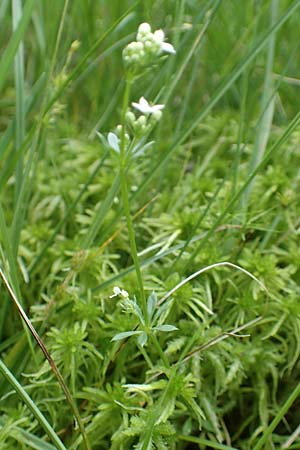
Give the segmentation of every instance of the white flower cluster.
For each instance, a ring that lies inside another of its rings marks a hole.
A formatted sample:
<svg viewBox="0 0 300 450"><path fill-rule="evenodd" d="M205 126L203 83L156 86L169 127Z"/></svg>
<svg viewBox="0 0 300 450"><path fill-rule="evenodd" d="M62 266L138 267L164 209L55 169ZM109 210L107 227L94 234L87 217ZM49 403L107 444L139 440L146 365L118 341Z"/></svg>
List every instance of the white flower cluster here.
<svg viewBox="0 0 300 450"><path fill-rule="evenodd" d="M138 29L136 40L126 46L123 51L123 60L127 66L146 66L152 62L158 57L165 52L166 53L175 54L176 52L174 48L170 43L164 42L165 38L165 35L162 29L157 30L152 33L150 25L147 23L142 23Z"/></svg>

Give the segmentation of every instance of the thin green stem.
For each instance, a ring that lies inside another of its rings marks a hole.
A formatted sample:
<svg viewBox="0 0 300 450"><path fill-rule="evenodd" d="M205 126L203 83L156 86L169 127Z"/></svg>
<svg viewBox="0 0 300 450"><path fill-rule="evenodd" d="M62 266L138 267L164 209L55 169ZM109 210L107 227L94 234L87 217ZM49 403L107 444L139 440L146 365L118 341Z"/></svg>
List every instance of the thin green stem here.
<svg viewBox="0 0 300 450"><path fill-rule="evenodd" d="M150 369L153 369L153 365L151 360L146 351L145 348L140 345L139 344L139 349L148 365Z"/></svg>
<svg viewBox="0 0 300 450"><path fill-rule="evenodd" d="M129 200L127 179L126 172L126 145L125 120L126 112L129 104L130 92L133 79L129 74L127 77L125 91L123 100L122 117L122 126L120 148L120 172L121 192L124 210L126 218L131 252L135 268L140 293L141 305L145 320L145 323L148 324L147 306L143 283L142 275L138 256L134 230L132 219L131 217Z"/></svg>
<svg viewBox="0 0 300 450"><path fill-rule="evenodd" d="M164 353L160 344L155 333L153 332L151 332L150 335L154 345L162 360L162 363L163 361L165 367L168 368L170 367L170 365L166 357L165 353Z"/></svg>

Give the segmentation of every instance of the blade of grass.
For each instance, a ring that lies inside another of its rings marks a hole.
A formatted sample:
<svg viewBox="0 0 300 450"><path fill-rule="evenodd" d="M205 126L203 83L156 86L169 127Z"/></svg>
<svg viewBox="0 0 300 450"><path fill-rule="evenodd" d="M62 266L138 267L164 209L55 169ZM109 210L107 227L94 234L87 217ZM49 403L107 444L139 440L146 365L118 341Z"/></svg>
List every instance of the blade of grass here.
<svg viewBox="0 0 300 450"><path fill-rule="evenodd" d="M1 200L0 203L0 240L3 244L4 250L10 270L12 284L17 292L19 288L18 278L13 256L12 249L10 244L9 233L6 222L4 214L2 207ZM2 337L5 321L7 316L7 312L9 304L9 300L7 296L6 296L2 305L0 316L0 338Z"/></svg>
<svg viewBox="0 0 300 450"><path fill-rule="evenodd" d="M0 92L4 84L7 74L12 63L15 55L18 49L20 43L25 33L31 17L32 11L36 0L27 0L27 1L24 7L22 17L17 27L12 36L8 45L4 51L0 60Z"/></svg>
<svg viewBox="0 0 300 450"><path fill-rule="evenodd" d="M199 47L204 37L206 32L214 17L221 3L221 0L214 0L214 2L211 1L210 5L207 8L207 13L204 19L204 23L202 27L196 37L187 55L173 79L163 97L163 104L167 103L180 79L185 71L187 67L189 62L195 54ZM210 7L212 9L208 9Z"/></svg>
<svg viewBox="0 0 300 450"><path fill-rule="evenodd" d="M261 288L266 291L266 289L264 285L253 275L249 272L241 267L235 264L225 261L226 262L221 262L213 264L209 266L207 266L199 270L188 277L186 278L173 288L162 298L158 301L158 306L161 304L171 296L175 292L188 282L209 270L214 269L218 267L221 267L226 266L234 268L242 272L251 278L258 283Z"/></svg>
<svg viewBox="0 0 300 450"><path fill-rule="evenodd" d="M31 112L34 106L40 98L42 94L41 92L45 82L45 74L42 74L31 89L30 93L26 99L25 106L25 115ZM12 141L14 134L15 122L15 118L7 128L0 138L0 159L3 160L6 152L8 151L11 140ZM3 180L1 175L0 177L0 186L5 185L4 184ZM30 132L31 134L34 130L33 126ZM0 187L0 192L2 188Z"/></svg>
<svg viewBox="0 0 300 450"><path fill-rule="evenodd" d="M31 433L27 431L20 429L20 440L19 440L21 444L26 445L30 448L37 450L56 450L54 449L58 447L55 447L51 444L44 442L42 439L35 436Z"/></svg>
<svg viewBox="0 0 300 450"><path fill-rule="evenodd" d="M2 22L3 19L6 13L7 8L8 10L9 0L3 0L0 5L0 21Z"/></svg>
<svg viewBox="0 0 300 450"><path fill-rule="evenodd" d="M281 422L285 415L300 395L300 382L296 387L282 406L270 424L265 430L260 438L254 447L253 450L259 450L263 448L266 443L266 442L279 423Z"/></svg>
<svg viewBox="0 0 300 450"><path fill-rule="evenodd" d="M267 60L265 68L265 75L263 91L261 103L261 113L259 126L257 132L252 155L249 166L249 175L261 161L265 152L271 129L274 112L275 98L273 91L273 74L274 58L276 39L276 32L274 31L270 37L267 54ZM273 0L271 4L271 11L270 18L271 28L275 25L278 12L278 0ZM245 214L249 200L249 198L252 188L253 183L250 183L243 197L243 209Z"/></svg>
<svg viewBox="0 0 300 450"><path fill-rule="evenodd" d="M24 52L23 43L21 40L15 58L15 66L14 70L15 78L16 103L15 124L15 152L18 152L18 150L22 145L25 134L25 94L24 71ZM12 8L13 28L15 32L22 17L22 4L20 0L12 0ZM20 154L18 158L17 168L16 172L15 201L18 195L22 182L23 172L23 154Z"/></svg>
<svg viewBox="0 0 300 450"><path fill-rule="evenodd" d="M206 439L198 437L192 436L188 436L180 434L177 434L177 439L182 441L195 443L206 447L215 449L220 450L238 450L236 448Z"/></svg>
<svg viewBox="0 0 300 450"><path fill-rule="evenodd" d="M91 245L106 215L112 204L114 199L118 192L120 187L120 178L118 174L114 179L114 181L106 197L102 203L101 203L99 208L96 212L94 217L93 222L88 231L82 242L82 247L87 248Z"/></svg>
<svg viewBox="0 0 300 450"><path fill-rule="evenodd" d="M41 426L47 434L52 442L54 443L56 448L60 450L66 450L66 448L61 441L49 423L38 408L18 381L9 370L0 358L0 371L7 381L18 395L23 401L35 417Z"/></svg>

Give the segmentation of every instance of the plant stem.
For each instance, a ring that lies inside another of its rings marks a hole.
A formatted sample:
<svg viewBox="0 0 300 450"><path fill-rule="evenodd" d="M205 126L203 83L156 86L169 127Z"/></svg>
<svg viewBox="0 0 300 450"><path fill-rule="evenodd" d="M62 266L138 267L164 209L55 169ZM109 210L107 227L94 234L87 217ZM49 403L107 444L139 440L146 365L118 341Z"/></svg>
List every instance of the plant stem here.
<svg viewBox="0 0 300 450"><path fill-rule="evenodd" d="M125 116L129 104L130 92L133 79L129 74L126 80L125 94L124 92L122 115L122 126L120 148L120 172L121 192L124 210L126 218L131 252L135 268L140 294L141 302L141 306L144 316L146 325L148 323L147 306L142 277L140 265L138 257L135 236L132 219L131 217L126 172L126 147L125 124Z"/></svg>
<svg viewBox="0 0 300 450"><path fill-rule="evenodd" d="M167 358L166 357L165 353L164 353L160 344L155 333L154 332L150 332L150 335L154 345L161 358L163 363L166 368L169 368L170 366L170 365Z"/></svg>

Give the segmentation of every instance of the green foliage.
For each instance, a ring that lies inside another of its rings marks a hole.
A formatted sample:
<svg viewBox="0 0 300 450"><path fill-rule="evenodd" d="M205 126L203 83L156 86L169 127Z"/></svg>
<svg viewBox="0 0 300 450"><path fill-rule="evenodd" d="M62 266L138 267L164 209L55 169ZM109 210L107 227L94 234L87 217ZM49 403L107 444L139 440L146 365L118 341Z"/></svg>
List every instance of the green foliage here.
<svg viewBox="0 0 300 450"><path fill-rule="evenodd" d="M300 347L299 194L300 140L297 95L299 56L298 20L300 1L192 1L118 2L68 1L55 5L50 2L15 2L10 13L10 1L0 2L0 19L3 35L0 63L0 265L27 314L56 363L78 407L92 449L130 450L211 448L250 450L280 448L286 443L298 449L300 438L292 433L299 425L297 406ZM0 449L22 448L49 449L65 447L74 450L86 448L63 393L46 359L25 331L5 289L1 283L0 326L2 356L0 386ZM143 96L165 106L159 125L149 127L132 160L128 159L123 178L128 184L129 208L139 257L135 262L124 216L118 155L122 152L122 132L114 131L128 111L122 104L125 68L122 64L122 50L134 38L139 23L150 22L153 30L163 28L177 55L161 60L133 82L128 106ZM261 283L225 264L205 272L178 288L166 301L161 301L174 287L201 268L227 261L244 269ZM137 281L136 261L141 267L142 284Z"/></svg>

